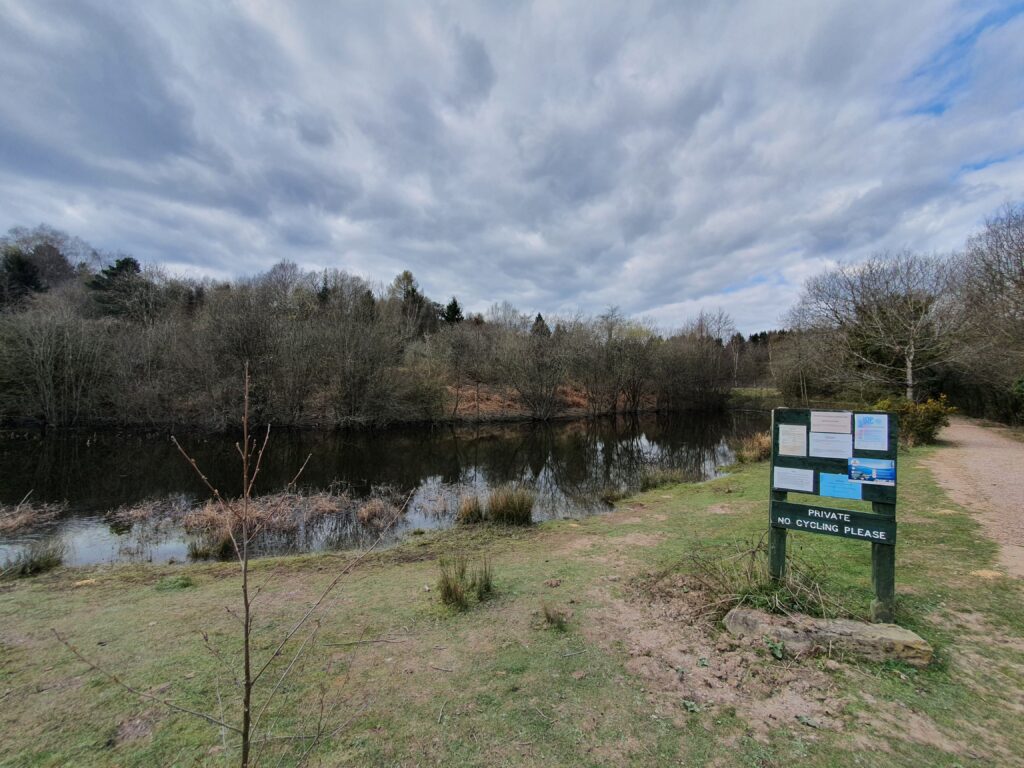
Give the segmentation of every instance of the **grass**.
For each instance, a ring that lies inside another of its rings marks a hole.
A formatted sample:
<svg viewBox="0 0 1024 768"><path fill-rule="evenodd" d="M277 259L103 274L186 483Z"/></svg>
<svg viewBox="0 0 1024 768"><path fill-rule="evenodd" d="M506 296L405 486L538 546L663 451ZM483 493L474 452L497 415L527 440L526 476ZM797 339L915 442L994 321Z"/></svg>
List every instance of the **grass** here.
<svg viewBox="0 0 1024 768"><path fill-rule="evenodd" d="M541 603L541 613L547 626L558 631L564 632L567 630L569 617L567 613L561 609L552 605L546 601Z"/></svg>
<svg viewBox="0 0 1024 768"><path fill-rule="evenodd" d="M767 431L744 437L738 442L736 449L736 460L741 463L755 463L768 460L771 456L772 440L770 432Z"/></svg>
<svg viewBox="0 0 1024 768"><path fill-rule="evenodd" d="M24 578L38 575L52 570L61 566L66 555L66 545L60 539L54 538L33 540L11 558L5 561L0 569L0 578Z"/></svg>
<svg viewBox="0 0 1024 768"><path fill-rule="evenodd" d="M643 492L693 481L693 473L681 468L668 468L652 467L645 470L642 474L639 481L639 490Z"/></svg>
<svg viewBox="0 0 1024 768"><path fill-rule="evenodd" d="M494 594L493 572L490 562L485 558L470 575L466 559L461 556L439 558L438 563L440 573L437 587L441 601L445 605L456 610L466 610L469 606L469 595L474 595L479 603L490 598Z"/></svg>
<svg viewBox="0 0 1024 768"><path fill-rule="evenodd" d="M532 521L532 510L536 495L531 489L516 485L504 485L496 488L490 493L487 503L487 518L493 522L503 525L530 525Z"/></svg>
<svg viewBox="0 0 1024 768"><path fill-rule="evenodd" d="M467 562L461 557L441 558L438 562L440 574L437 587L442 603L457 610L465 610L468 606Z"/></svg>
<svg viewBox="0 0 1024 768"><path fill-rule="evenodd" d="M1024 745L1015 704L1024 685L1024 590L1019 580L982 575L994 568L995 546L982 536L973 517L947 499L921 464L935 449L914 449L901 455L897 588L899 620L935 645L937 662L926 670L848 660L843 671L828 674L828 695L839 701L843 730L814 729L790 716L757 738L740 712L685 696L692 705L658 698L648 680L635 674L640 659L607 623L636 580L655 573L693 578L701 573L693 556L747 552L766 530L767 463L736 465L727 476L702 484L677 484L631 498L630 508L582 520L544 522L533 526L465 526L427 533L367 559L323 608L317 647L289 684L297 692L327 690L331 724L346 724L315 756L326 765L631 765L802 766L915 766L1015 765ZM7 581L0 588L0 766L223 765L238 754L223 750L217 728L148 705L88 671L49 634L52 626L84 652L143 690L159 689L185 706L216 712L219 694L232 712L234 692L218 660L204 650L201 631L226 654L236 651L236 619L223 611L238 593L235 565L206 561L182 566L129 565L55 570L35 578ZM263 559L253 563L267 642L255 650L260 661L273 652L268 639L288 628L353 553ZM789 545L797 560L824 566L813 583L851 614L866 615L871 600L869 545L794 532ZM436 588L440 559L468 552L464 584L492 583L492 593L481 603L475 585L464 595L472 610L454 611L443 606ZM273 713L283 733L318 716L312 697L294 696ZM819 670L821 660L777 660L762 646L758 664L781 664L791 676ZM558 632L536 613L543 604L572 607L572 619ZM912 727L925 719L931 730Z"/></svg>
<svg viewBox="0 0 1024 768"><path fill-rule="evenodd" d="M456 516L457 522L461 524L475 524L483 522L486 518L485 508L479 497L474 495L463 497L460 501Z"/></svg>

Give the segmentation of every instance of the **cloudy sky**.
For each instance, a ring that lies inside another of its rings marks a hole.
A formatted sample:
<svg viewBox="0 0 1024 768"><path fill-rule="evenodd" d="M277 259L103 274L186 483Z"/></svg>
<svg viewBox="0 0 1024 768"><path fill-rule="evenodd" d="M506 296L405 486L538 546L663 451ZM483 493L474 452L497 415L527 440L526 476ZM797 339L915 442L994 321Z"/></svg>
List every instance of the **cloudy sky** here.
<svg viewBox="0 0 1024 768"><path fill-rule="evenodd" d="M120 2L0 0L0 228L48 222L107 250L125 251L179 274L221 277L258 272L285 258L311 269L331 266L385 282L408 267L434 299L456 294L472 310L506 299L531 312L597 311L612 304L672 328L703 307L726 309L746 332L775 324L810 273L884 249L951 250L1005 202L1024 199L1024 5L977 2L631 2L282 2L275 0Z"/></svg>

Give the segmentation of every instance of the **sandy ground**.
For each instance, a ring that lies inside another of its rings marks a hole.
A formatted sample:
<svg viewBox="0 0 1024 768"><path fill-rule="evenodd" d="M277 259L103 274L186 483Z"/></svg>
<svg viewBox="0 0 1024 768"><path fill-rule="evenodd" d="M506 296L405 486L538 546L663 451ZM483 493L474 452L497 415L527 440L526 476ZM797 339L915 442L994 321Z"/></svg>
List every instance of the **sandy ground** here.
<svg viewBox="0 0 1024 768"><path fill-rule="evenodd" d="M1024 578L1024 444L995 431L962 419L955 419L941 436L946 445L927 464L938 482L957 503L975 512L985 531L1000 547L1000 563L1010 574Z"/></svg>

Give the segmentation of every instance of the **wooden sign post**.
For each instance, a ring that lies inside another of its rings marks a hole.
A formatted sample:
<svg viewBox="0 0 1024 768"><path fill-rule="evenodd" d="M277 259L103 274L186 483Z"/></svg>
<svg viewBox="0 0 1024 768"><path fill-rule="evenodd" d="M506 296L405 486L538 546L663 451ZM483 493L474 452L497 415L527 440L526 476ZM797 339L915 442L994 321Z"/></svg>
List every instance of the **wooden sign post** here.
<svg viewBox="0 0 1024 768"><path fill-rule="evenodd" d="M785 574L787 531L792 530L829 535L870 542L872 549L872 579L875 595L871 608L872 621L891 622L894 616L898 423L896 415L889 413L778 408L772 412L772 448L770 478L770 517L769 562L772 578L781 579ZM862 512L817 504L788 501L791 491L841 499L856 499L871 502L872 512Z"/></svg>

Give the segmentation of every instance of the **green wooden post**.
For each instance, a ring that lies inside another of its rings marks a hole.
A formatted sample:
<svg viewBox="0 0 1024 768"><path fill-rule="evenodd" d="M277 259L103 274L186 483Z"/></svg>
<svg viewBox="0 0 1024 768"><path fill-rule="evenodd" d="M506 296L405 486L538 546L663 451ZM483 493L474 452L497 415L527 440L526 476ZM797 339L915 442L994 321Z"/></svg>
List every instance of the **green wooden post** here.
<svg viewBox="0 0 1024 768"><path fill-rule="evenodd" d="M892 623L895 617L895 546L881 543L872 543L872 582L876 598L871 602L871 617L873 622Z"/></svg>
<svg viewBox="0 0 1024 768"><path fill-rule="evenodd" d="M873 622L892 623L895 617L895 545L872 542L872 584L875 595L871 605L871 617ZM895 520L895 504L874 502L871 507L875 513Z"/></svg>
<svg viewBox="0 0 1024 768"><path fill-rule="evenodd" d="M785 577L787 533L787 528L771 526L769 538L769 570L771 578L776 581L780 581ZM782 491L771 490L771 501L786 501L787 493Z"/></svg>

